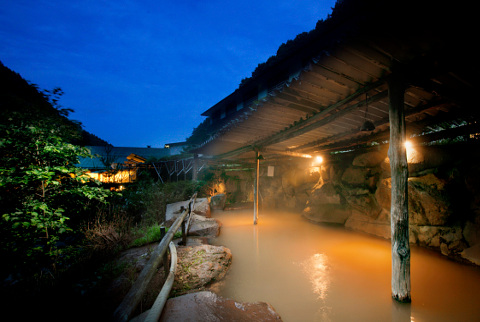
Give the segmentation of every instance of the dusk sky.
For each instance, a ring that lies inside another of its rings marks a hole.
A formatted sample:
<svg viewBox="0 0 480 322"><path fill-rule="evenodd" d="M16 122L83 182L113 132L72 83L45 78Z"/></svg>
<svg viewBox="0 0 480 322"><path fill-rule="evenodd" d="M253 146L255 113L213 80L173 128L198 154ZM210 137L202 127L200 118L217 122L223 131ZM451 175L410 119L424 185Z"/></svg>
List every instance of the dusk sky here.
<svg viewBox="0 0 480 322"><path fill-rule="evenodd" d="M65 92L59 104L75 111L70 118L81 122L86 130L116 146L131 147L163 147L165 143L181 142L191 135L193 129L203 121L202 113L236 89L243 78L251 76L256 66L275 54L280 45L300 33L314 29L318 20L327 18L336 0L261 1L193 0L152 1L148 0L81 0L50 1L44 0L0 0L0 62L40 88L50 90L58 86Z"/></svg>

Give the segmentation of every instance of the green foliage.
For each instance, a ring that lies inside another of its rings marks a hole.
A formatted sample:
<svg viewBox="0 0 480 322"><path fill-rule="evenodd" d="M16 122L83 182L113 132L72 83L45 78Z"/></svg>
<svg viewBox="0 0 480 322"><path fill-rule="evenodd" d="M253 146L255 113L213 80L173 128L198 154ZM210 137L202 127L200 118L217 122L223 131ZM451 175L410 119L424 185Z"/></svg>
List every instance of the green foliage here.
<svg viewBox="0 0 480 322"><path fill-rule="evenodd" d="M58 122L61 113L53 116L33 112L29 114L10 112L0 125L0 209L2 209L0 227L2 252L8 256L9 262L14 268L34 264L44 265L49 262L53 263L65 253L60 244L61 236L74 232L70 224L79 221L81 216L94 207L105 202L111 193L94 182L80 169L75 166L80 156L89 157L88 150L67 142L74 137L75 132L70 125Z"/></svg>
<svg viewBox="0 0 480 322"><path fill-rule="evenodd" d="M126 211L133 217L135 217L136 222L141 222L145 225L153 225L165 221L165 212L167 204L190 199L194 192L201 189L202 184L198 182L186 181L172 182L168 183L154 182L152 178L144 173L139 175L138 181L129 186L123 193L125 200Z"/></svg>
<svg viewBox="0 0 480 322"><path fill-rule="evenodd" d="M157 242L161 240L161 229L163 226L159 224L153 224L155 225L139 228L135 231L135 235L140 236L134 240L131 244L132 247L137 247L149 244L150 243ZM178 231L174 233L174 238L180 238L182 233ZM168 228L166 228L166 232L168 232Z"/></svg>

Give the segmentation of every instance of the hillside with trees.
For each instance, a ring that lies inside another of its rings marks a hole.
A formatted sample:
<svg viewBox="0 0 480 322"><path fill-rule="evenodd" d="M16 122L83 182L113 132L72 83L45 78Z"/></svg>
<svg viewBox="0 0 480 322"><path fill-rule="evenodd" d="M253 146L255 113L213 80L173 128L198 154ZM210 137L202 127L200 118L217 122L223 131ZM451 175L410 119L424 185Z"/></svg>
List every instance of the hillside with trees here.
<svg viewBox="0 0 480 322"><path fill-rule="evenodd" d="M82 146L99 145L110 145L109 143L93 134L88 132L83 129L80 122L69 119L68 116L73 110L59 105L59 101L64 92L59 87L52 90L40 90L37 85L28 82L20 75L7 67L0 61L0 124L7 124L11 115L29 115L29 119L42 118L48 118L57 123L65 131L65 137L70 143Z"/></svg>

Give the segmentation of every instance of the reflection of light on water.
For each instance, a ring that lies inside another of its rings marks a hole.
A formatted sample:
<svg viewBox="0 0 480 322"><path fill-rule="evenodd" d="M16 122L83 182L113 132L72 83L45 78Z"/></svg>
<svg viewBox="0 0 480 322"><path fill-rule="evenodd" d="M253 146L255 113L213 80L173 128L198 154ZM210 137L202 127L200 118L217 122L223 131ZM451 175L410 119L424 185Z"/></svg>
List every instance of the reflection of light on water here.
<svg viewBox="0 0 480 322"><path fill-rule="evenodd" d="M256 225L253 226L254 242L256 253L256 258L258 262L259 256L259 249L258 232L258 226Z"/></svg>
<svg viewBox="0 0 480 322"><path fill-rule="evenodd" d="M328 290L330 285L330 281L329 270L327 264L327 256L323 254L315 254L302 263L302 267L303 271L307 276L312 285L313 291L318 297L319 299L324 300L326 299Z"/></svg>

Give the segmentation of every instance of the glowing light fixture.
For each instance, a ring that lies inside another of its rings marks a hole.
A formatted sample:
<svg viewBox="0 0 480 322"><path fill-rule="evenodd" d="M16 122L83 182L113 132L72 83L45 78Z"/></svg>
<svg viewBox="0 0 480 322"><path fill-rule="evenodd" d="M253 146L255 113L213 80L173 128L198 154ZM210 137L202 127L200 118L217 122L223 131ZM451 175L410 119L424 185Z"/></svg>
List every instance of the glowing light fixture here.
<svg viewBox="0 0 480 322"><path fill-rule="evenodd" d="M407 162L410 163L415 163L415 159L418 158L418 154L413 146L412 142L407 140L404 144L406 151Z"/></svg>
<svg viewBox="0 0 480 322"><path fill-rule="evenodd" d="M318 166L323 163L323 157L318 155L314 157L312 163L312 167L314 167Z"/></svg>
<svg viewBox="0 0 480 322"><path fill-rule="evenodd" d="M413 146L411 142L407 140L404 144L406 149L407 149L407 151L412 149L412 145Z"/></svg>
<svg viewBox="0 0 480 322"><path fill-rule="evenodd" d="M404 146L405 144L407 158L407 160L409 156L411 156L414 151L412 142L411 142L407 140L406 142L405 140Z"/></svg>

